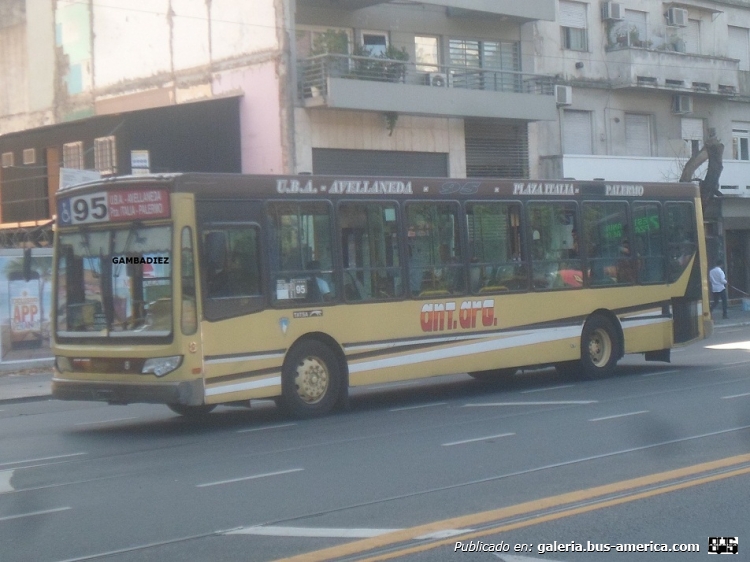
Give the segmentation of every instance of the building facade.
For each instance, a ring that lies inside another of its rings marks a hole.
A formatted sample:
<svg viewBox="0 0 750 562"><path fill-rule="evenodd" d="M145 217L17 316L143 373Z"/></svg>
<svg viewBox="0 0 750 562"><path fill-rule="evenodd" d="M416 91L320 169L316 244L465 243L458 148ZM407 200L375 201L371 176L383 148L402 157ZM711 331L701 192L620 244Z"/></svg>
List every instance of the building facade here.
<svg viewBox="0 0 750 562"><path fill-rule="evenodd" d="M742 292L750 288L750 198L750 0L623 0L619 2L556 0L426 0L406 3L383 0L113 0L105 4L68 0L6 0L0 4L0 223L8 229L49 223L60 167L96 170L105 175L132 173L145 155L151 172L187 171L445 176L459 178L480 176L675 181L688 157L712 134L724 143L724 170L720 180L724 197L706 211L716 254L727 254L730 280Z"/></svg>

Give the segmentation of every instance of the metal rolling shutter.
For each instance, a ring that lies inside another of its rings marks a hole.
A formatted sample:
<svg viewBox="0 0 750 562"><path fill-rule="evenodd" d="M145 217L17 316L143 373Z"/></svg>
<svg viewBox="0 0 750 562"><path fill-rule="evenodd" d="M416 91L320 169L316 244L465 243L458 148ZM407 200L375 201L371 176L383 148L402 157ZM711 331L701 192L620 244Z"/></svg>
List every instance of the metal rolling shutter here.
<svg viewBox="0 0 750 562"><path fill-rule="evenodd" d="M381 151L313 148L313 173L321 175L336 175L397 176L448 177L448 153L413 152L397 151Z"/></svg>
<svg viewBox="0 0 750 562"><path fill-rule="evenodd" d="M593 154L592 139L592 133L591 112L587 111L565 110L563 124L563 154Z"/></svg>
<svg viewBox="0 0 750 562"><path fill-rule="evenodd" d="M688 26L685 31L685 41L686 53L701 54L700 31L700 20L689 19Z"/></svg>
<svg viewBox="0 0 750 562"><path fill-rule="evenodd" d="M625 114L626 151L627 155L632 156L651 156L650 116L646 115L632 114Z"/></svg>
<svg viewBox="0 0 750 562"><path fill-rule="evenodd" d="M490 120L475 120L467 119L464 124L465 130L465 142L467 177L485 177L526 178L529 174L529 159L527 125L511 125L501 122Z"/></svg>

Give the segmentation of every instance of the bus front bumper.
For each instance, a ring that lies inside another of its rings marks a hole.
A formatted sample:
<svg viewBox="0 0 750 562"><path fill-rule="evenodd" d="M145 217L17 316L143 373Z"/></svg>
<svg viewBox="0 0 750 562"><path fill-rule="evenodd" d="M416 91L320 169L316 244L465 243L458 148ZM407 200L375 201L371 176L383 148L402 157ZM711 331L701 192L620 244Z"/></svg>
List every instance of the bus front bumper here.
<svg viewBox="0 0 750 562"><path fill-rule="evenodd" d="M200 405L204 403L204 387L202 379L178 382L170 382L155 384L142 384L82 381L61 379L57 374L52 380L52 394L54 398L62 400L87 401L100 401L112 404L147 403L194 405Z"/></svg>

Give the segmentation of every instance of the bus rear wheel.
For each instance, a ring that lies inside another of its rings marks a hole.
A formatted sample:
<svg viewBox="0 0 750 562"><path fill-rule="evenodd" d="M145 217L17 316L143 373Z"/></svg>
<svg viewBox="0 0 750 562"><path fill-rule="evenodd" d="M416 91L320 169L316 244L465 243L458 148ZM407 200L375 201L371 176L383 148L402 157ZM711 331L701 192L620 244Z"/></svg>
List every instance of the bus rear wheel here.
<svg viewBox="0 0 750 562"><path fill-rule="evenodd" d="M341 370L337 357L328 346L316 340L307 340L294 347L289 354L282 369L282 405L287 412L294 417L308 417L322 415L329 412L336 404L342 380Z"/></svg>
<svg viewBox="0 0 750 562"><path fill-rule="evenodd" d="M189 419L196 419L207 415L215 409L216 405L194 405L172 404L168 404L168 407L174 412Z"/></svg>
<svg viewBox="0 0 750 562"><path fill-rule="evenodd" d="M620 344L617 330L610 320L602 316L597 315L590 318L584 326L581 341L581 374L588 379L594 379L607 377L613 374L617 362L620 356Z"/></svg>
<svg viewBox="0 0 750 562"><path fill-rule="evenodd" d="M505 378L512 377L519 370L516 368L503 368L499 369L494 369L467 373L473 378L482 382L497 382Z"/></svg>

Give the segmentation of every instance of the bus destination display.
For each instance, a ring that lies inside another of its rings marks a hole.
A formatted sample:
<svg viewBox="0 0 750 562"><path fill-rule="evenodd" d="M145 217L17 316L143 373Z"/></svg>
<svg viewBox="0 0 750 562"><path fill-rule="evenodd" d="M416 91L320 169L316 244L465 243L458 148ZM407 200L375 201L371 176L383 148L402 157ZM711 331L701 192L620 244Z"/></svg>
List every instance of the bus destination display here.
<svg viewBox="0 0 750 562"><path fill-rule="evenodd" d="M156 219L170 217L170 207L168 190L162 189L133 189L107 192L100 192L59 199L58 204L58 221L61 226L106 222Z"/></svg>

